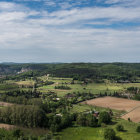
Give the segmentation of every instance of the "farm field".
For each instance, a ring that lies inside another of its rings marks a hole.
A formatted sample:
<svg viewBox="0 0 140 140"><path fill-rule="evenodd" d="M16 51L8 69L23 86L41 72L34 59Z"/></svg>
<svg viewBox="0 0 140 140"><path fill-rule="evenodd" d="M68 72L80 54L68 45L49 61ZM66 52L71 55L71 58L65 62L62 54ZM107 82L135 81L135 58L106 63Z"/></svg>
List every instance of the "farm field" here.
<svg viewBox="0 0 140 140"><path fill-rule="evenodd" d="M123 125L125 130L125 132L121 132L115 131L116 133L117 137L121 137L122 139L123 140L139 140L140 136L140 134L136 132L136 127L137 129L138 124L131 122L127 122L129 121L118 119L120 120L118 120L113 123L117 122L116 123L115 125L111 125L104 127L100 128L96 127L98 128L84 127L71 127L66 129L59 133L58 132L58 136L60 136L60 139L63 140L104 140L103 135L105 129L108 128L113 128L115 130L115 128L118 123Z"/></svg>
<svg viewBox="0 0 140 140"><path fill-rule="evenodd" d="M108 108L119 110L122 110L129 111L138 106L140 106L140 101L131 100L127 99L112 97L104 97L102 98L98 98L90 100L89 100L82 103L87 104L97 106Z"/></svg>
<svg viewBox="0 0 140 140"><path fill-rule="evenodd" d="M132 121L136 122L140 122L140 101L138 101L126 99L111 97L104 97L102 98L98 98L90 100L83 102L83 104L86 104L96 106L108 108L119 110L123 110L129 112L127 113L125 114L127 115L122 116L122 118L127 120L129 117Z"/></svg>
<svg viewBox="0 0 140 140"><path fill-rule="evenodd" d="M123 116L122 117L122 118L127 120L129 117L131 120L131 121L139 123L137 122L140 122L140 107L137 108Z"/></svg>
<svg viewBox="0 0 140 140"><path fill-rule="evenodd" d="M51 85L46 85L38 88L39 91L43 92L47 92L51 91L56 92L59 97L63 97L64 96L68 93L79 92L90 92L94 94L97 94L106 92L111 93L115 91L121 92L125 91L128 87L140 87L140 83L111 83L107 81L104 83L90 83L86 85L79 81L75 80L75 84L71 84L72 80L72 78L67 78L51 77L43 76L39 78L43 80L46 81L44 80L52 81L55 83ZM62 84L65 85L69 86L72 89L68 90L55 89L55 86L62 85Z"/></svg>

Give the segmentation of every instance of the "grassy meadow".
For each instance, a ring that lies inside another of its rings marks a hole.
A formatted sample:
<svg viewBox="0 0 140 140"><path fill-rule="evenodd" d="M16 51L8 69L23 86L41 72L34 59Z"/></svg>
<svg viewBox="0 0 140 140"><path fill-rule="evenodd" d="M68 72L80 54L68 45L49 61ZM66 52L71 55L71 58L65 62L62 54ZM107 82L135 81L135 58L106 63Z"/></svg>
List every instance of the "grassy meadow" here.
<svg viewBox="0 0 140 140"><path fill-rule="evenodd" d="M53 83L55 84L43 86L38 88L38 90L43 91L41 92L46 92L51 91L56 92L58 96L63 97L65 94L75 92L90 92L94 94L97 94L107 92L121 91L125 91L128 87L140 87L140 83L123 83L125 84L117 83L111 83L108 81L107 81L104 83L90 83L86 85L81 82L77 81L75 81L75 84L71 84L72 80L71 78L64 78L52 77L48 77L44 76L39 78L41 78L41 79L45 81L46 80L55 82ZM55 86L62 85L62 84L65 85L69 86L72 89L68 90L55 89Z"/></svg>
<svg viewBox="0 0 140 140"><path fill-rule="evenodd" d="M138 124L131 122L130 122L123 120L116 120L118 121L114 121L115 125L110 125L102 127L97 128L85 127L79 127L77 126L68 128L57 134L57 136L59 136L61 140L104 140L103 136L104 132L105 129L108 128L112 128L114 129L116 133L117 137L121 137L122 139L123 140L139 140L140 138L140 133L138 133L137 134L136 129L138 125ZM125 130L124 132L119 132L115 130L117 129L115 129L117 124L121 124L123 125Z"/></svg>
<svg viewBox="0 0 140 140"><path fill-rule="evenodd" d="M68 93L79 92L89 92L95 94L103 93L106 92L111 93L115 91L123 92L124 91L129 87L140 87L140 83L112 83L108 81L105 81L105 83L91 83L87 84L87 85L82 82L75 80L73 85L72 83L71 85L72 79L73 78L64 78L54 77L42 76L37 78L44 81L51 81L55 83L51 85L44 85L40 87L37 88L37 90L42 92L46 93L50 91L57 93L57 94L59 97L63 97L64 95ZM34 85L35 81L33 79L29 80L30 79L25 79L23 82L22 80L20 81L8 80L4 83L0 84L0 92L6 91L5 90L4 85L7 84L11 85L14 84L14 88L13 86L14 89L16 84L18 87L19 85L20 89L27 90ZM70 87L72 89L68 90L60 89L55 89L55 86L59 86L62 85L66 85ZM22 84L24 87L21 88ZM7 85L6 86L7 88ZM11 88L10 89L11 91Z"/></svg>

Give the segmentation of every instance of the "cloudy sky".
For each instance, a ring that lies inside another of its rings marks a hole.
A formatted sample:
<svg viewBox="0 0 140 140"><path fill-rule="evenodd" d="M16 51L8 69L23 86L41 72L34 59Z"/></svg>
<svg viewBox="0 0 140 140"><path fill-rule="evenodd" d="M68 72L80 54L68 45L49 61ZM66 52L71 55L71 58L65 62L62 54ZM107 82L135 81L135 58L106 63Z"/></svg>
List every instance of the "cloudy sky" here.
<svg viewBox="0 0 140 140"><path fill-rule="evenodd" d="M140 62L140 0L0 0L0 62Z"/></svg>

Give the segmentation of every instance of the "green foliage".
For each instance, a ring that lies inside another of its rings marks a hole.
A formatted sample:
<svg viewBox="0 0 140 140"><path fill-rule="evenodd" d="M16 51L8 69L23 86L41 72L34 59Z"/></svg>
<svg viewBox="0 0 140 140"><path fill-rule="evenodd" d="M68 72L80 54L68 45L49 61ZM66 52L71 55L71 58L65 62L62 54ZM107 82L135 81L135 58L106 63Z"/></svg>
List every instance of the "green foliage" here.
<svg viewBox="0 0 140 140"><path fill-rule="evenodd" d="M5 91L18 89L18 85L14 84L0 84L0 90L5 90Z"/></svg>
<svg viewBox="0 0 140 140"><path fill-rule="evenodd" d="M72 122L74 119L73 115L72 115L68 113L65 114L60 116L59 115L51 116L49 118L49 122L48 123L49 127L52 132L56 132L60 131L60 130L68 127L72 125Z"/></svg>
<svg viewBox="0 0 140 140"><path fill-rule="evenodd" d="M116 127L116 130L119 131L124 131L124 126L122 124L118 124Z"/></svg>
<svg viewBox="0 0 140 140"><path fill-rule="evenodd" d="M39 97L41 94L40 92L36 92L36 91L33 92L29 90L30 91L25 91L15 90L17 91L12 91L6 92L2 94L1 93L0 99L1 101L13 103L19 104L30 105L39 105L43 102L42 101Z"/></svg>
<svg viewBox="0 0 140 140"><path fill-rule="evenodd" d="M116 134L114 130L110 128L106 128L108 129L105 129L104 134L104 139L107 140L115 140L116 138Z"/></svg>
<svg viewBox="0 0 140 140"><path fill-rule="evenodd" d="M140 126L137 126L136 132L137 131L139 134L140 132Z"/></svg>
<svg viewBox="0 0 140 140"><path fill-rule="evenodd" d="M108 124L111 122L111 117L109 113L104 111L105 112L100 112L99 117L99 121L98 119L99 124L103 123Z"/></svg>
<svg viewBox="0 0 140 140"><path fill-rule="evenodd" d="M55 89L59 89L68 90L72 89L70 87L65 85L60 85L62 86L55 86Z"/></svg>
<svg viewBox="0 0 140 140"><path fill-rule="evenodd" d="M82 125L80 126L84 126L97 127L98 125L98 123L96 122L98 122L96 118L97 117L95 117L91 114L79 114L77 117L77 121L76 119L77 124Z"/></svg>
<svg viewBox="0 0 140 140"><path fill-rule="evenodd" d="M34 106L12 106L10 107L2 108L0 111L0 122L5 123L11 124L24 126L29 127L42 127L46 126L47 122L47 119L45 114L44 111L39 108L40 107Z"/></svg>
<svg viewBox="0 0 140 140"><path fill-rule="evenodd" d="M135 94L137 95L134 95L133 99L138 100L140 100L140 94Z"/></svg>
<svg viewBox="0 0 140 140"><path fill-rule="evenodd" d="M45 85L51 85L55 83L52 81L47 81L46 80Z"/></svg>
<svg viewBox="0 0 140 140"><path fill-rule="evenodd" d="M37 137L38 136L29 136L31 135L27 136L29 135L23 133L20 129L16 129L8 130L0 128L0 140L53 140L53 136L50 134L49 133L45 135Z"/></svg>

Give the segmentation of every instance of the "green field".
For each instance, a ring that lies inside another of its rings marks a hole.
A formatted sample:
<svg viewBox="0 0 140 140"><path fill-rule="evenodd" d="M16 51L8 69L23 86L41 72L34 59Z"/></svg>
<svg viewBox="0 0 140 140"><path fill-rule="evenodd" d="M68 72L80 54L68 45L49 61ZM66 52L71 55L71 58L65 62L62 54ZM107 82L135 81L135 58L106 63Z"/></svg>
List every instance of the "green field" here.
<svg viewBox="0 0 140 140"><path fill-rule="evenodd" d="M62 78L54 77L50 77L49 76L48 81L52 81L55 83L52 85L47 85L39 88L37 89L43 92L45 92L52 91L57 93L59 97L61 97L68 93L77 92L90 92L94 94L99 94L101 91L101 93L108 92L120 91L124 91L129 87L140 87L140 83L127 83L123 84L117 83L111 83L108 81L107 81L104 83L90 83L86 85L81 82L77 81L75 81L75 84L71 84L72 79L70 78ZM62 85L63 82L63 85L66 85L70 87L72 89L70 90L65 90L55 89L55 86L60 85ZM42 80L46 80L46 77L41 77Z"/></svg>
<svg viewBox="0 0 140 140"><path fill-rule="evenodd" d="M64 95L68 93L79 92L90 92L94 94L97 94L106 92L111 93L115 91L120 91L118 92L124 91L129 87L140 87L140 83L127 83L123 84L117 83L112 83L108 81L105 81L105 83L90 83L86 85L79 81L75 80L75 84L71 84L72 80L72 78L67 78L51 77L43 76L38 78L44 81L52 81L55 83L51 85L45 85L41 87L38 87L37 90L46 93L50 91L55 92L56 92L59 97L63 97ZM33 80L26 79L25 81L20 81L16 82L11 80L7 80L6 83L11 84L17 84L18 86L23 85L26 87L26 91L28 88L28 86L34 86L32 85L36 82ZM65 85L69 86L71 88L70 90L56 89L55 90L55 86L62 85L62 84ZM1 92L4 92L2 91L4 90L0 89ZM24 91L24 88L23 89Z"/></svg>
<svg viewBox="0 0 140 140"><path fill-rule="evenodd" d="M108 127L109 128L113 128L116 132L116 134L117 136L122 138L122 140L140 140L140 133L137 133L136 131L136 127L139 125L137 124L123 120L117 120L115 125L110 125L106 127L93 128L89 127L80 127L76 126L74 127L68 128L59 133L58 132L58 136L59 136L61 140L104 140L103 136L104 132L104 129ZM115 128L118 123L123 125L125 130L124 132L117 132L115 129Z"/></svg>

